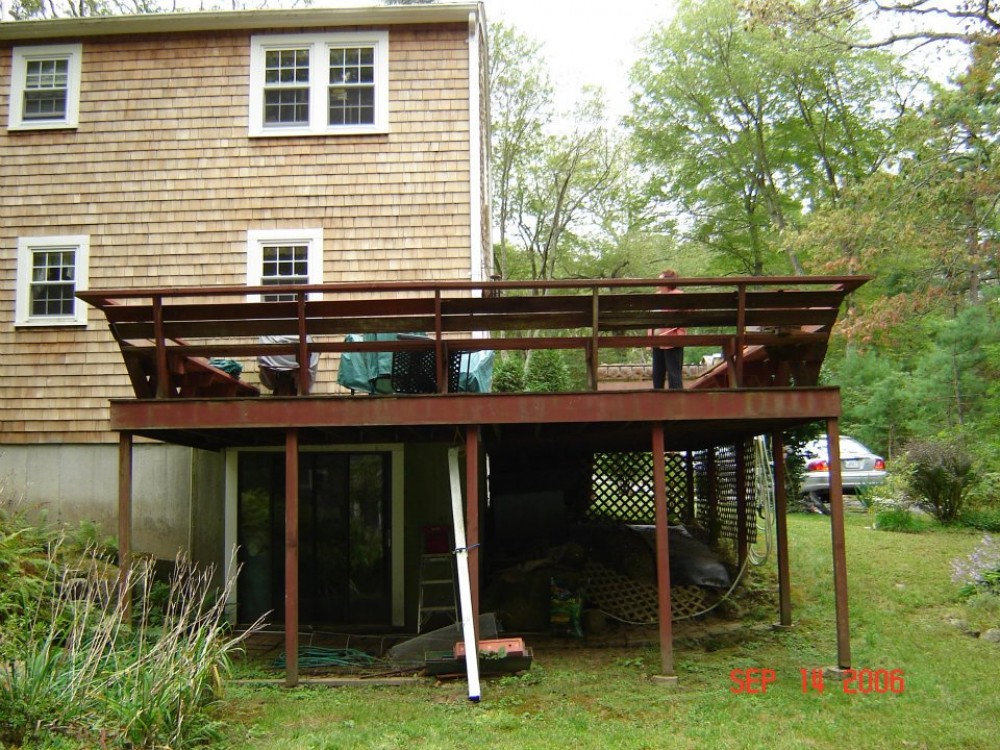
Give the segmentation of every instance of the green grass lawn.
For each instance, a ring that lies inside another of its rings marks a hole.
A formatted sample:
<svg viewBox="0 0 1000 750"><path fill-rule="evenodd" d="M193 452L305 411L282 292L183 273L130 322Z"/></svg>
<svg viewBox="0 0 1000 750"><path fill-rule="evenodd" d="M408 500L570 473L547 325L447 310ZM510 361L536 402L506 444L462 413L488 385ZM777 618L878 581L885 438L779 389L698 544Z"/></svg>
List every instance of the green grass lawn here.
<svg viewBox="0 0 1000 750"><path fill-rule="evenodd" d="M982 535L938 530L917 535L870 531L864 515L848 515L847 542L853 663L859 669L902 670L902 692L845 694L843 684L827 679L824 692L803 692L800 670L833 665L836 657L829 524L827 517L798 515L789 518L795 628L784 632L748 627L724 638L678 642L675 655L679 686L671 688L650 681L659 663L658 648L537 649L530 673L484 682L480 704L467 701L464 681L436 683L428 679L415 686L286 689L233 686L223 707L224 718L233 723L227 746L242 749L327 750L357 748L633 748L993 748L1000 747L1000 646L970 637L947 621L959 610L949 561L972 550ZM734 694L730 671L748 668L773 669L777 679L761 695ZM744 605L749 625L776 620L773 561L756 574L768 589L769 611L762 612L759 595Z"/></svg>

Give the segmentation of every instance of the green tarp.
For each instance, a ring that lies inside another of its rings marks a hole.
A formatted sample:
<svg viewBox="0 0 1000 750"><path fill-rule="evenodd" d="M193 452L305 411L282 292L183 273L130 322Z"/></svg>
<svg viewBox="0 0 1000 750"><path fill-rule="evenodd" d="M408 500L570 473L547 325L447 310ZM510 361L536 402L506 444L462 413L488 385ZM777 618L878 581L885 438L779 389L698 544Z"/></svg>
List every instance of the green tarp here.
<svg viewBox="0 0 1000 750"><path fill-rule="evenodd" d="M371 394L380 393L392 393L391 382L393 367L393 355L389 352L346 352L342 355L337 380L338 384L352 390ZM494 353L490 351L452 352L449 367L458 369L457 390L463 392L487 392L491 391L493 361ZM395 341L401 339L401 334L350 334L344 338L348 342ZM407 338L413 338L414 334L403 334Z"/></svg>

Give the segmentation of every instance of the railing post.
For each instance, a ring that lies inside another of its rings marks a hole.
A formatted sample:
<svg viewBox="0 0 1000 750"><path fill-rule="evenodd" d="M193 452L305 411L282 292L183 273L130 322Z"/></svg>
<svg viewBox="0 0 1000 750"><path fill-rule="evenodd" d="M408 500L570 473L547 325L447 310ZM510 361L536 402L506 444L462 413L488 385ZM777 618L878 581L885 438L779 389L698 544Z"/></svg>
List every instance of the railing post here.
<svg viewBox="0 0 1000 750"><path fill-rule="evenodd" d="M592 288L592 336L589 351L586 352L587 358L588 385L591 391L598 391L599 351L599 290L596 286Z"/></svg>
<svg viewBox="0 0 1000 750"><path fill-rule="evenodd" d="M443 340L442 301L440 288L436 288L434 294L434 326L435 348L436 380L439 393L446 393L448 389L448 379L447 375L448 367L446 360L446 352Z"/></svg>
<svg viewBox="0 0 1000 750"><path fill-rule="evenodd" d="M156 350L155 357L157 382L156 387L156 399L169 398L171 394L171 387L165 339L162 296L154 295L152 299L154 340Z"/></svg>
<svg viewBox="0 0 1000 750"><path fill-rule="evenodd" d="M737 324L735 348L735 373L736 387L743 387L744 351L746 339L746 286L743 282L738 285L738 297Z"/></svg>
<svg viewBox="0 0 1000 750"><path fill-rule="evenodd" d="M308 395L311 389L310 357L307 336L305 309L306 292L298 292L296 296L297 306L298 353L299 394Z"/></svg>

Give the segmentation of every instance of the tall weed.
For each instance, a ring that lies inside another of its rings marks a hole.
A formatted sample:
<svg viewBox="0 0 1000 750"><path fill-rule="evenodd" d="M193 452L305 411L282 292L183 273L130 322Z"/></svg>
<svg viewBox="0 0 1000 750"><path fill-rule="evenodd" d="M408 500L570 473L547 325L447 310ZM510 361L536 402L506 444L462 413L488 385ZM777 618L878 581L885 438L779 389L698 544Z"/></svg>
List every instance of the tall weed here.
<svg viewBox="0 0 1000 750"><path fill-rule="evenodd" d="M121 571L93 548L70 555L63 542L55 538L12 554L12 536L26 538L42 532L26 529L15 532L0 524L0 565L36 571L32 581L21 586L17 595L3 595L0 605L0 746L53 737L74 738L81 746L130 749L191 746L213 740L221 729L212 712L212 704L220 697L223 678L229 673L230 657L250 631L233 635L224 624L223 608L231 592L232 580L219 591L213 583L213 573L179 557L162 610L157 606L153 560L139 559ZM136 604L132 613L123 592L128 590Z"/></svg>

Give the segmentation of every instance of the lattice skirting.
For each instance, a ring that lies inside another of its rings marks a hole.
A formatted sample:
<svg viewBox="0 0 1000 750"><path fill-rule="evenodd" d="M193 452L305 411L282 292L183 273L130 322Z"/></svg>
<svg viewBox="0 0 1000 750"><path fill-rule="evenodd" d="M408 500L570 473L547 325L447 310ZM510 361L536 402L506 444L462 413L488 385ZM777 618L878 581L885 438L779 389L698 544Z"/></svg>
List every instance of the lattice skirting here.
<svg viewBox="0 0 1000 750"><path fill-rule="evenodd" d="M595 562L589 562L584 569L587 598L612 617L633 624L656 624L659 618L657 587L650 584L639 582L615 572ZM704 589L694 586L676 586L671 588L671 601L672 619L676 620L699 613L705 608L707 596Z"/></svg>

